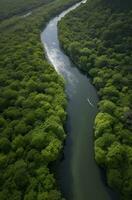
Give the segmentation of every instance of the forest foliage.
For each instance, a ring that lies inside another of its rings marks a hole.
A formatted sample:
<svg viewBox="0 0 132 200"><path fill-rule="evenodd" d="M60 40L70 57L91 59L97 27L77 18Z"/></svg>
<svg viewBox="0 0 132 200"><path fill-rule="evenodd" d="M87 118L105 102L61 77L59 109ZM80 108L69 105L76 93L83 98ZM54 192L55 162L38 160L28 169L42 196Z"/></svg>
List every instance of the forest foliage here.
<svg viewBox="0 0 132 200"><path fill-rule="evenodd" d="M32 9L41 6L39 5L50 4L48 3L55 1L53 0L0 0L0 18L1 20L7 18L11 17L13 15L20 14L24 12L28 11Z"/></svg>
<svg viewBox="0 0 132 200"><path fill-rule="evenodd" d="M59 36L62 46L66 53L70 56L72 60L78 67L82 71L92 78L93 83L97 89L99 98L99 102L98 107L99 111L95 120L95 158L98 164L106 169L107 177L107 183L121 194L121 199L127 200L131 200L132 196L132 103L132 28L132 4L131 0L88 0L86 4L77 9L62 19L59 25Z"/></svg>
<svg viewBox="0 0 132 200"><path fill-rule="evenodd" d="M76 0L55 0L55 1L34 11L31 15L26 18L14 17L8 20L3 21L0 25L0 30L1 34L0 41L0 119L0 200L63 200L62 196L58 190L55 178L50 166L58 159L62 150L65 137L64 126L66 118L65 108L67 103L64 91L64 81L62 78L46 60L45 54L40 39L41 30L46 24L49 19L58 13L76 2Z"/></svg>

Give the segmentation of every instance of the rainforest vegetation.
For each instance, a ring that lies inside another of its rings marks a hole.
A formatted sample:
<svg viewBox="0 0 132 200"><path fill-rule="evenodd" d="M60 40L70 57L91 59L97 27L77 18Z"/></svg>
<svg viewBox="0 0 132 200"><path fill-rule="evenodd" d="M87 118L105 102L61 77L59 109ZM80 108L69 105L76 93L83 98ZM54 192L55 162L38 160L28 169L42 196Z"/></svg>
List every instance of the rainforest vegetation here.
<svg viewBox="0 0 132 200"><path fill-rule="evenodd" d="M65 138L64 125L66 117L65 106L66 108L66 98L64 92L64 80L56 72L53 67L48 64L45 57L40 39L41 28L45 26L48 20L59 12L76 2L76 0L54 0L48 4L39 8L26 18L22 18L18 16L12 18L8 20L3 20L0 26L0 108L0 200L62 200L61 195L57 188L54 176L50 166L55 161L59 158L63 146L63 142ZM7 13L12 13L12 10L7 9ZM25 4L29 2L31 1L25 1Z"/></svg>
<svg viewBox="0 0 132 200"><path fill-rule="evenodd" d="M132 196L132 109L132 41L132 0L88 0L87 3L64 17L59 24L59 36L62 47L79 69L91 77L93 83L97 89L99 98L98 110L99 110L95 120L95 126L94 130L95 138L95 159L100 166L106 169L107 179L108 185L120 193L121 199L126 200L131 200Z"/></svg>
<svg viewBox="0 0 132 200"><path fill-rule="evenodd" d="M0 19L8 18L15 14L19 14L27 11L44 4L47 4L54 1L52 0L0 0Z"/></svg>

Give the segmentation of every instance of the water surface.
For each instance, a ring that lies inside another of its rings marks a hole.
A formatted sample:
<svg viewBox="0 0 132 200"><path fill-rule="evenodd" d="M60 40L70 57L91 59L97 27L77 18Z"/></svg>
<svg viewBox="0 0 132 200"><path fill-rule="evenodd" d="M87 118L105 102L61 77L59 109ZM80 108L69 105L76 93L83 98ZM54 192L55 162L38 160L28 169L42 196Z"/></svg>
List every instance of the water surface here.
<svg viewBox="0 0 132 200"><path fill-rule="evenodd" d="M70 60L64 53L60 47L59 43L58 36L57 24L61 18L65 16L66 14L80 5L79 3L62 13L50 21L44 30L41 35L41 39L45 49L49 61L53 66L59 74L63 76L66 82L66 93L69 99L67 108L68 116L67 127L68 135L65 146L64 151L64 160L60 163L58 173L59 183L62 191L67 200L113 200L117 199L110 189L106 185L101 173L94 159L93 129L94 121L95 116L97 112L97 104L98 100L96 91L87 76L81 73L73 64Z"/></svg>

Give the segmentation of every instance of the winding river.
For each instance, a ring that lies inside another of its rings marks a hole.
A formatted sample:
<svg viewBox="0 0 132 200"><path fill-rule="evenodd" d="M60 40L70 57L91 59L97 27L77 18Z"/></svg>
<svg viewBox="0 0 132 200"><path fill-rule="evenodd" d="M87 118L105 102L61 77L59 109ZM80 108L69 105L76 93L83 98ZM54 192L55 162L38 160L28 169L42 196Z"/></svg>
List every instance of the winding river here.
<svg viewBox="0 0 132 200"><path fill-rule="evenodd" d="M94 159L93 129L94 121L95 116L97 112L97 106L98 100L96 91L87 76L86 76L79 71L65 54L61 48L59 44L58 35L57 24L61 18L65 16L67 13L81 5L81 3L77 3L77 4L68 9L64 11L59 15L51 20L47 25L41 35L41 39L47 54L47 58L49 62L53 65L57 72L63 76L66 82L66 92L69 100L67 110L68 114L67 127L68 136L66 142L64 150L64 158L59 165L58 176L60 188L67 200L113 200L117 199L110 189L106 185L102 174Z"/></svg>

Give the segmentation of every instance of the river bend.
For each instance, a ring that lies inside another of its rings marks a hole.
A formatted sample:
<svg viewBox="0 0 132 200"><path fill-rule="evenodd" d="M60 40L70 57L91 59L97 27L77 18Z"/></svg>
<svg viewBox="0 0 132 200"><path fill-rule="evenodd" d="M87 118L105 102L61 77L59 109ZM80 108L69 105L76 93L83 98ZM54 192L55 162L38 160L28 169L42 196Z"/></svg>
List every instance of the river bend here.
<svg viewBox="0 0 132 200"><path fill-rule="evenodd" d="M86 76L79 71L65 54L61 48L59 43L58 36L57 24L67 13L81 5L81 3L77 3L77 4L68 9L64 11L59 15L51 20L43 31L41 35L41 40L44 46L47 56L48 61L53 65L57 72L63 76L66 82L66 93L69 99L68 104L67 110L68 114L67 127L68 134L64 151L64 158L59 165L59 170L58 177L60 186L64 196L69 200L113 200L115 199L114 195L111 191L106 185L101 172L94 159L93 129L94 121L97 111L97 106L98 100L96 91L87 76Z"/></svg>

